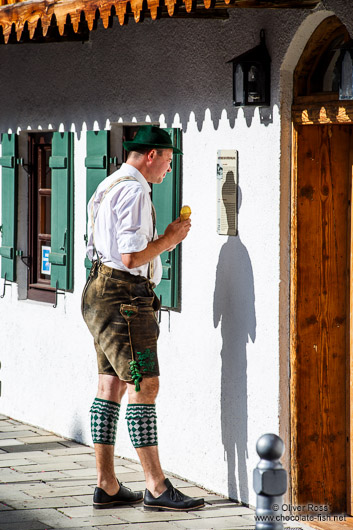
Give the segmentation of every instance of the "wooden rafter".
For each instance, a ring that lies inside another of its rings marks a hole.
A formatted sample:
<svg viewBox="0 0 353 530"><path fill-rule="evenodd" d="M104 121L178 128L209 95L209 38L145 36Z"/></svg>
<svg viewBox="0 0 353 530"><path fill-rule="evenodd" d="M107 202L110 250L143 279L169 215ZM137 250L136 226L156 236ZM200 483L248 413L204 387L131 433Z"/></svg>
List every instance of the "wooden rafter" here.
<svg viewBox="0 0 353 530"><path fill-rule="evenodd" d="M10 0L0 0L0 21L5 43L7 43L12 32L15 31L18 41L27 22L30 39L32 38L40 20L44 37L46 35L49 27L55 21L61 35L63 35L68 14L75 33L76 33L83 16L87 23L88 29L92 30L94 23L98 16L102 19L104 27L107 28L113 15L117 16L121 25L126 24L127 13L132 13L136 23L142 19L144 12L148 13L154 21L158 17L161 9L166 9L169 16L174 16L177 6L189 13L196 9L223 8L314 8L320 0L279 0L275 1L259 0L94 0L21 0L17 2Z"/></svg>

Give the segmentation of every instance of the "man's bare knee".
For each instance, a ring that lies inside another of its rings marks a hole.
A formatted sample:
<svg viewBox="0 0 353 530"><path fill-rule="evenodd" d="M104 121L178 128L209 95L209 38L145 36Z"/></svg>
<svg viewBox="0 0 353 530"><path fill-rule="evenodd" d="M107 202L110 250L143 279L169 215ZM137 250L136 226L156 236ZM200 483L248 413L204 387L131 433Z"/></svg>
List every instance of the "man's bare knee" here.
<svg viewBox="0 0 353 530"><path fill-rule="evenodd" d="M135 387L133 383L129 383L127 384L129 399L129 403L134 403L153 404L157 396L159 388L159 377L153 377L151 378L144 378L140 384L140 391L136 393Z"/></svg>
<svg viewBox="0 0 353 530"><path fill-rule="evenodd" d="M97 397L103 399L120 403L121 400L125 392L127 387L126 382L122 381L116 376L105 374L99 374L98 389Z"/></svg>

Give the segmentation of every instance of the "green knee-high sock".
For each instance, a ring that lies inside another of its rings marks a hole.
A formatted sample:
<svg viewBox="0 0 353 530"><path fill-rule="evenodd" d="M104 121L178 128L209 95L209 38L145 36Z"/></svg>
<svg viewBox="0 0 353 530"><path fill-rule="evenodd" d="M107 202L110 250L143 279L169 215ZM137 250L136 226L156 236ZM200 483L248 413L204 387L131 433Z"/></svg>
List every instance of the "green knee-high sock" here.
<svg viewBox="0 0 353 530"><path fill-rule="evenodd" d="M118 403L98 398L95 399L90 410L91 414L91 430L93 442L99 444L114 445L116 436L117 424L119 416L120 404Z"/></svg>
<svg viewBox="0 0 353 530"><path fill-rule="evenodd" d="M158 445L157 430L157 417L155 404L128 404L126 412L126 417L130 438L132 443L135 448Z"/></svg>

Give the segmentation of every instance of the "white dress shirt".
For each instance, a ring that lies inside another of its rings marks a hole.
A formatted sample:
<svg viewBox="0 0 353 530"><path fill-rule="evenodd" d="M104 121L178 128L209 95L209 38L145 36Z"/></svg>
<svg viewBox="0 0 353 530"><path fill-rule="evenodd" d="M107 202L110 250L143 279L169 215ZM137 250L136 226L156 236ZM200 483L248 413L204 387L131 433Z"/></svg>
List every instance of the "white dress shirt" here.
<svg viewBox="0 0 353 530"><path fill-rule="evenodd" d="M94 245L103 263L110 267L128 272L132 274L147 277L148 273L148 263L129 270L122 262L121 254L125 254L143 251L151 240L158 238L157 232L153 235L152 205L150 197L150 186L142 174L130 164L124 163L118 170L106 178L98 185L97 192L93 195L88 204L88 232L87 255L89 259L93 260ZM161 259L158 255L154 260L153 265L154 272L152 280L156 285L161 281L162 269ZM133 177L137 180L123 181L115 186L102 198L105 191L118 178L128 176ZM92 200L94 201L93 210L95 220L94 227L94 244L91 223L91 214Z"/></svg>

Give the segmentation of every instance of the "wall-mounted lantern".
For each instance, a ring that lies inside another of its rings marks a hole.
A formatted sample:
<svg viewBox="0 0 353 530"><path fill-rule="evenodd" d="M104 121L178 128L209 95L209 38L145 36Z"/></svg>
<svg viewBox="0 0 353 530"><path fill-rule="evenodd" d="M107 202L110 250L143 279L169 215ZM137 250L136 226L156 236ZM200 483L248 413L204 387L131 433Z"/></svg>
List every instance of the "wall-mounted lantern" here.
<svg viewBox="0 0 353 530"><path fill-rule="evenodd" d="M260 36L260 44L254 48L227 62L233 62L233 102L235 106L270 106L270 95L271 59L265 43L265 31L261 29Z"/></svg>
<svg viewBox="0 0 353 530"><path fill-rule="evenodd" d="M339 100L353 100L353 40L351 40L342 46L339 61L340 80L339 91Z"/></svg>

